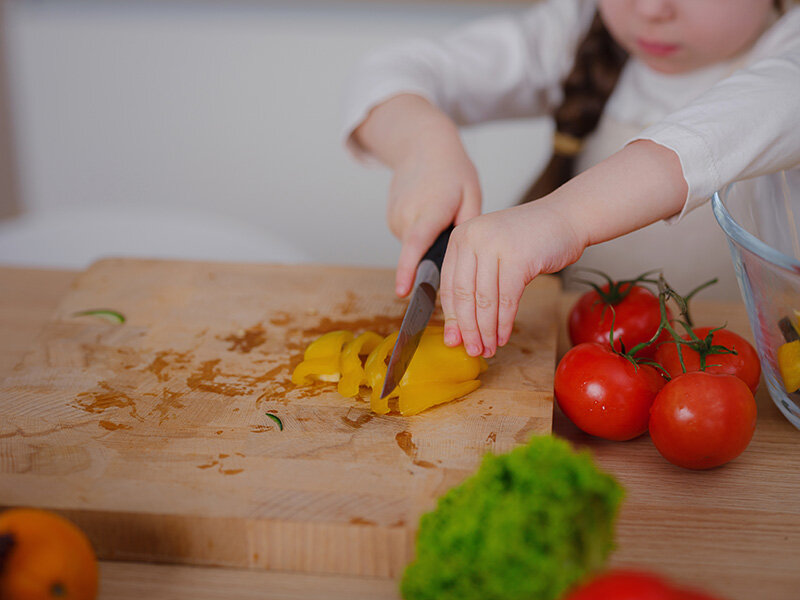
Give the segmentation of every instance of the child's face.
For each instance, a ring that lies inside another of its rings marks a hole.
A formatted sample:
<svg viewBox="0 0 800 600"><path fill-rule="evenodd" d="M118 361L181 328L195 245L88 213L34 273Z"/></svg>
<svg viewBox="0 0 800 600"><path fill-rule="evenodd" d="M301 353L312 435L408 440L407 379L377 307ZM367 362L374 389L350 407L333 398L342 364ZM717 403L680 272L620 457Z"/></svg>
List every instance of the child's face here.
<svg viewBox="0 0 800 600"><path fill-rule="evenodd" d="M774 0L599 0L599 10L608 30L621 46L655 70L666 73L682 73L728 59L749 47L769 25L773 16Z"/></svg>

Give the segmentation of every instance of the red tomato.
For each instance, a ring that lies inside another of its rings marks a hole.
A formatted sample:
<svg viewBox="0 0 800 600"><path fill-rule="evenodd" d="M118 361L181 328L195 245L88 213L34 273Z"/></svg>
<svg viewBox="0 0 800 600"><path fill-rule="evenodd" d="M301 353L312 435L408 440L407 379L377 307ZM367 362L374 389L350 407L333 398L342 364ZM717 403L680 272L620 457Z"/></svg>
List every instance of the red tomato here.
<svg viewBox="0 0 800 600"><path fill-rule="evenodd" d="M724 346L737 352L737 354L710 354L706 356L706 366L705 371L709 373L733 375L743 380L754 395L759 383L761 372L761 366L756 351L749 342L739 335L726 329L721 329L713 333L712 344ZM674 341L662 344L656 349L655 359L674 379L683 373L678 352L678 345ZM700 353L685 346L680 346L687 372L700 370ZM696 336L704 340L712 328L707 327L693 329ZM684 339L690 339L687 334Z"/></svg>
<svg viewBox="0 0 800 600"><path fill-rule="evenodd" d="M635 571L617 569L602 573L583 585L566 595L562 600L714 600L711 596L698 592L677 588L661 577L653 574Z"/></svg>
<svg viewBox="0 0 800 600"><path fill-rule="evenodd" d="M673 588L662 578L652 574L640 572L621 570L613 570L599 575L583 585L569 593L563 600L674 600Z"/></svg>
<svg viewBox="0 0 800 600"><path fill-rule="evenodd" d="M605 439L623 441L639 436L647 430L650 408L658 392L665 384L665 380L655 368L645 365L636 365L607 346L595 343L584 343L574 347L566 353L559 363L555 374L554 389L556 398L561 409L582 431Z"/></svg>
<svg viewBox="0 0 800 600"><path fill-rule="evenodd" d="M614 348L620 350L619 340L623 343L626 350L630 350L637 344L648 341L656 332L661 321L661 317L658 297L641 285L619 284L619 293L609 292L610 284L601 287L603 293L608 295L607 300L595 290L583 294L572 308L568 317L568 329L570 339L573 345L588 342L594 342L609 345L610 333L613 320L614 336ZM655 352L655 345L651 345L638 353L642 356L652 357ZM664 333L658 340L669 340L668 334ZM667 307L667 317L672 318L671 312Z"/></svg>
<svg viewBox="0 0 800 600"><path fill-rule="evenodd" d="M742 380L732 375L710 373L699 371L684 374L670 381L658 394L652 406L649 427L651 437L656 447L663 457L674 464L689 469L707 469L727 463L741 454L748 445L755 430L757 411L753 394Z"/></svg>

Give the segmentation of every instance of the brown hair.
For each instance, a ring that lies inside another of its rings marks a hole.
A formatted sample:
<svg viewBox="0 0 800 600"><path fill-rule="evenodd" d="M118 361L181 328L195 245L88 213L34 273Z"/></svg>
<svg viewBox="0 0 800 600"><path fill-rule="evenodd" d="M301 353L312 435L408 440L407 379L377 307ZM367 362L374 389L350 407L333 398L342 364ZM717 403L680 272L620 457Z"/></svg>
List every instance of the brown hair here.
<svg viewBox="0 0 800 600"><path fill-rule="evenodd" d="M521 203L537 199L548 194L567 181L573 174L575 156L583 139L595 129L608 99L615 86L627 58L627 52L612 38L597 12L586 35L578 46L573 67L563 83L563 101L554 114L556 137L554 152L549 162L537 180L524 194Z"/></svg>
<svg viewBox="0 0 800 600"><path fill-rule="evenodd" d="M577 48L574 66L563 82L563 101L554 113L555 129L553 155L539 177L522 196L520 203L538 199L554 191L573 176L575 157L580 151L583 140L597 127L605 105L615 86L628 57L627 53L611 36L597 12L587 33ZM786 11L783 0L774 0L774 6L779 15Z"/></svg>

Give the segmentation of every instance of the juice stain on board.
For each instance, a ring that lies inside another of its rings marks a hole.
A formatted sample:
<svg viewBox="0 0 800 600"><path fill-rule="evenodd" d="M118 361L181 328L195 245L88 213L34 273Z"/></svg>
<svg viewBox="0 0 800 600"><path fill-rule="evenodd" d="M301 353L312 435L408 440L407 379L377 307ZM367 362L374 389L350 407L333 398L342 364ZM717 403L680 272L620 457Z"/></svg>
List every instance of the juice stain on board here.
<svg viewBox="0 0 800 600"><path fill-rule="evenodd" d="M187 406L186 394L201 391L230 399L260 393L255 400L258 409L262 403L275 401L285 404L335 391L335 384L321 382L311 386L297 387L291 381L291 372L302 359L306 346L322 334L339 329L346 329L357 333L372 331L384 336L400 328L403 314L358 316L359 298L354 292L348 292L342 302L335 307L338 317L319 315L309 324L309 315L278 310L268 318L269 330L261 322L227 335L215 335L216 339L228 344L220 357L195 364L193 351L158 350L144 367L138 367L137 371L149 373L161 384L171 384L153 392L137 394L132 385L117 386L115 381L99 381L96 388L78 394L70 405L92 414L101 414L110 409L126 409L133 422L118 423L105 419L97 425L107 431L129 431L147 425L136 402L149 395L159 400L147 413L147 417L153 416L159 425L177 417L177 413ZM228 371L223 362L224 353L249 354L266 343L271 332L282 337L284 351L279 358L280 362L260 374L245 374ZM357 429L373 418L369 412L356 418L342 417L342 423L351 428ZM249 425L253 434L271 430L271 426Z"/></svg>
<svg viewBox="0 0 800 600"><path fill-rule="evenodd" d="M431 462L419 460L416 458L418 450L417 446L413 441L412 432L405 430L398 433L395 437L397 444L412 461L415 465L426 468L435 468L435 465Z"/></svg>

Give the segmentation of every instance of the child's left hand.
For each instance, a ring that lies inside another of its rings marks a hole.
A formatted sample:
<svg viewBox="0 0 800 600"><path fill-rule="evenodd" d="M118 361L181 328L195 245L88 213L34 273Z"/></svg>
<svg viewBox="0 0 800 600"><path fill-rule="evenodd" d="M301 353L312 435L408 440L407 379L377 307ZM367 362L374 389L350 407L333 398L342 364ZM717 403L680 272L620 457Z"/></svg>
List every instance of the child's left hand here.
<svg viewBox="0 0 800 600"><path fill-rule="evenodd" d="M637 140L591 168L581 173L547 196L526 204L476 217L457 226L452 233L442 268L440 293L445 322L444 340L447 345L457 345L463 341L468 354L488 357L508 341L524 287L538 274L555 272L577 261L587 246L612 239L678 213L687 198L688 189L677 153L649 140Z"/></svg>
<svg viewBox="0 0 800 600"><path fill-rule="evenodd" d="M452 346L463 343L469 355L493 356L498 346L504 346L509 339L521 296L526 285L538 274L554 272L578 260L585 246L569 220L548 196L531 203L475 217L456 227L451 236L442 269L440 295L445 321L445 343Z"/></svg>

